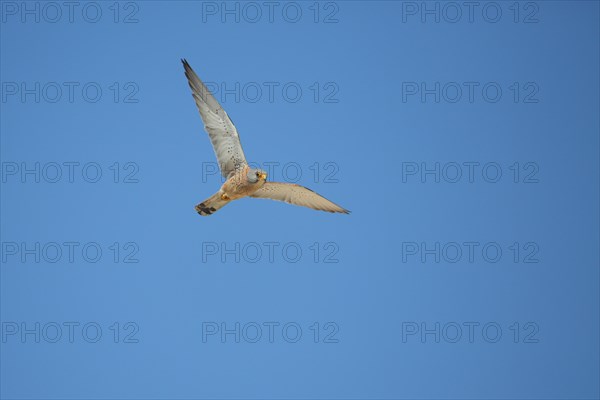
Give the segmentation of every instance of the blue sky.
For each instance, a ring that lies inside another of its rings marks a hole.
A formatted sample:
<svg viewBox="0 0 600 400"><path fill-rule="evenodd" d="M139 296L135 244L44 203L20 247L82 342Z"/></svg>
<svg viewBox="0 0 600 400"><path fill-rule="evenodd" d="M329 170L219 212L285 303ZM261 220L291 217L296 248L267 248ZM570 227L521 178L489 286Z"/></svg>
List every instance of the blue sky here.
<svg viewBox="0 0 600 400"><path fill-rule="evenodd" d="M598 398L599 363L599 7L597 2L482 2L472 8L456 2L193 2L83 2L74 4L1 1L0 29L1 287L0 396L10 398ZM180 58L186 58L219 99L237 127L248 160L270 171L270 179L303 184L353 212L349 215L335 215L260 199L242 199L203 219L192 207L218 190L222 180L214 171L216 161L183 73Z"/></svg>

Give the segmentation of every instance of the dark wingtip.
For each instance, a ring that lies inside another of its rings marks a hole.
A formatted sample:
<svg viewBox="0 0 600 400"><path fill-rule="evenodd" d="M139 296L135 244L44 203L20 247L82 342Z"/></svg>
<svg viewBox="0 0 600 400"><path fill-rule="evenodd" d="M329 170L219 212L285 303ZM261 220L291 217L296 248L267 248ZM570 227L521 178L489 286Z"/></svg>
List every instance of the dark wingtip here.
<svg viewBox="0 0 600 400"><path fill-rule="evenodd" d="M212 214L212 213L217 210L213 208L215 207L209 207L211 208L206 207L204 203L201 203L195 206L195 208L196 212L200 215L203 216L207 216Z"/></svg>

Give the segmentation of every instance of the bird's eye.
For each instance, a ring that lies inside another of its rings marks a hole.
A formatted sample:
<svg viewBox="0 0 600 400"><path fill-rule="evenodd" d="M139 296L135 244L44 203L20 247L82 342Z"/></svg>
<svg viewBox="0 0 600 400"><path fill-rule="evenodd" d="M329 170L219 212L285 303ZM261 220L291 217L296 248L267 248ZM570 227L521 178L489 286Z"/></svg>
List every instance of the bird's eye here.
<svg viewBox="0 0 600 400"><path fill-rule="evenodd" d="M259 177L260 175L260 173L258 172L256 172L256 176Z"/></svg>

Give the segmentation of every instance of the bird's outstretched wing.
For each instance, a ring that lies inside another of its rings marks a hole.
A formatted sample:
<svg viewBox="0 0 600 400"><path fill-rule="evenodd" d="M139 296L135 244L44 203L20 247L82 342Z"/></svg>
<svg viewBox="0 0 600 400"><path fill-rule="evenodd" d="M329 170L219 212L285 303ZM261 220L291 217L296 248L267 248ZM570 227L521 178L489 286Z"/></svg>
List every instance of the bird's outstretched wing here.
<svg viewBox="0 0 600 400"><path fill-rule="evenodd" d="M243 152L238 133L232 121L222 107L210 92L185 59L182 59L182 61L187 79L200 114L210 138L223 176L228 177L230 173L248 164L247 163Z"/></svg>
<svg viewBox="0 0 600 400"><path fill-rule="evenodd" d="M254 193L251 197L260 198L266 198L285 202L296 205L334 213L344 213L348 215L349 211L338 205L330 201L313 191L302 186L295 184L272 182L266 182L263 187Z"/></svg>

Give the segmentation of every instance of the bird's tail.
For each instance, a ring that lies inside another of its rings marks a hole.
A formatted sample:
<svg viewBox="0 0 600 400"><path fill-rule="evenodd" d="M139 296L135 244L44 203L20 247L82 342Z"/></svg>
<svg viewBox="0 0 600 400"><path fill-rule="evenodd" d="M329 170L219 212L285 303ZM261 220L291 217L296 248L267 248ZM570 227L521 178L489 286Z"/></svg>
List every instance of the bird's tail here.
<svg viewBox="0 0 600 400"><path fill-rule="evenodd" d="M222 193L219 191L204 201L196 205L195 208L199 215L203 216L207 216L212 214L224 206L232 200L226 200L222 198Z"/></svg>

